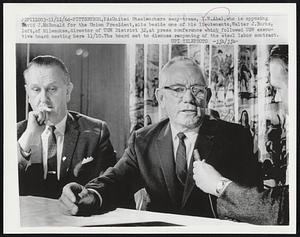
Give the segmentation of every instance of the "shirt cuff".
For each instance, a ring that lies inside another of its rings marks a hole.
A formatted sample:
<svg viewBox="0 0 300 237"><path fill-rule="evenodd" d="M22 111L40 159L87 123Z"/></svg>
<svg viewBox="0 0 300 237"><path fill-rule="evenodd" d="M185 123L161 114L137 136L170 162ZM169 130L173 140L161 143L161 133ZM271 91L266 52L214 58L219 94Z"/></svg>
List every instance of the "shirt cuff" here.
<svg viewBox="0 0 300 237"><path fill-rule="evenodd" d="M87 188L87 190L92 192L96 194L98 196L99 200L99 207L103 206L102 205L103 200L102 197L96 190L91 188Z"/></svg>
<svg viewBox="0 0 300 237"><path fill-rule="evenodd" d="M222 177L218 183L216 189L217 197L220 197L227 187L232 181L226 178Z"/></svg>

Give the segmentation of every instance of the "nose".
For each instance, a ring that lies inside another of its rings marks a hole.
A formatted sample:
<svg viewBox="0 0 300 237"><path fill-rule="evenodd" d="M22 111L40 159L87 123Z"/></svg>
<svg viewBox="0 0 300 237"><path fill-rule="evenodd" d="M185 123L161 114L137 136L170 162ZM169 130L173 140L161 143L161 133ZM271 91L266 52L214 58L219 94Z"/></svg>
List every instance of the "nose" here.
<svg viewBox="0 0 300 237"><path fill-rule="evenodd" d="M48 101L48 95L46 90L42 89L39 96L40 98L40 102L43 103L47 103Z"/></svg>
<svg viewBox="0 0 300 237"><path fill-rule="evenodd" d="M182 98L183 100L183 102L190 102L194 100L194 97L192 93L190 88L186 90Z"/></svg>

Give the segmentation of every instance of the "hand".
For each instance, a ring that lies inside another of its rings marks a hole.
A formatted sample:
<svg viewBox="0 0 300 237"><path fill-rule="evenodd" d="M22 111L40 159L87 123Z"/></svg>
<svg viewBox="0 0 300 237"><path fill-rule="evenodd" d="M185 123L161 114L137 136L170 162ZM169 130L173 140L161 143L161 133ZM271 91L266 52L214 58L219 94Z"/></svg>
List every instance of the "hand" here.
<svg viewBox="0 0 300 237"><path fill-rule="evenodd" d="M31 133L35 133L35 134L41 131L42 130L41 127L43 128L47 121L48 121L48 117L49 109L43 107L37 111L33 111L29 112L28 117L28 122L26 130Z"/></svg>
<svg viewBox="0 0 300 237"><path fill-rule="evenodd" d="M68 184L64 186L62 194L60 198L59 197L60 205L60 209L63 214L70 215L83 215L85 216L93 214L96 210L97 206L99 202L98 198L95 193L86 189L85 187L77 183L73 182Z"/></svg>
<svg viewBox="0 0 300 237"><path fill-rule="evenodd" d="M199 154L197 150L194 151L194 156L196 161L193 164L193 179L195 180L196 186L202 190L203 191L210 194L217 196L216 189L218 183L222 177L220 173L217 171L210 165L205 162L205 160L200 160L200 158Z"/></svg>
<svg viewBox="0 0 300 237"><path fill-rule="evenodd" d="M18 141L20 145L24 151L28 152L31 150L32 146L37 145L37 147L40 142L40 137L45 128L45 124L48 119L47 111L46 107L44 110L37 111L33 111L29 112L28 117L27 127L26 129Z"/></svg>

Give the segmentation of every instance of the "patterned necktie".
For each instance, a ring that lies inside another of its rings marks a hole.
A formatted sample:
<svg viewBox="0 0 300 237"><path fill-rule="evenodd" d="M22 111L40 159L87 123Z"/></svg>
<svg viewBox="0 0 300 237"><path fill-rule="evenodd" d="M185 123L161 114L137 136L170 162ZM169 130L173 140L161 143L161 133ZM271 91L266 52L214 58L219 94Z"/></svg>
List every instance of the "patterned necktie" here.
<svg viewBox="0 0 300 237"><path fill-rule="evenodd" d="M181 132L177 134L177 135L179 139L179 143L176 154L176 173L177 177L182 185L185 185L186 178L187 174L187 170L186 151L186 147L184 141L184 140L186 137L184 133Z"/></svg>
<svg viewBox="0 0 300 237"><path fill-rule="evenodd" d="M48 139L48 157L47 161L48 173L56 173L57 167L57 150L56 137L54 133L55 127L56 126L49 126L49 134L50 132Z"/></svg>

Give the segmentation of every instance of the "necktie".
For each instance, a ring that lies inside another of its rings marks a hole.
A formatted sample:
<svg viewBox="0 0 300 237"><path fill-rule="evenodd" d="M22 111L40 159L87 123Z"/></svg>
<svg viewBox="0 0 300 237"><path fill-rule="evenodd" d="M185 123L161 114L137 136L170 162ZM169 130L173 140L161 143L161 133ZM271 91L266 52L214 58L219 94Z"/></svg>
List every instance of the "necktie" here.
<svg viewBox="0 0 300 237"><path fill-rule="evenodd" d="M177 177L182 185L184 185L186 180L187 173L187 169L186 152L186 147L184 141L184 140L186 137L184 133L181 132L177 134L177 135L179 139L179 143L176 154L176 173Z"/></svg>
<svg viewBox="0 0 300 237"><path fill-rule="evenodd" d="M56 175L57 165L57 147L55 133L54 135L55 126L49 126L49 134L50 132L48 139L48 158L47 160L48 174L50 173L54 174L55 173Z"/></svg>

